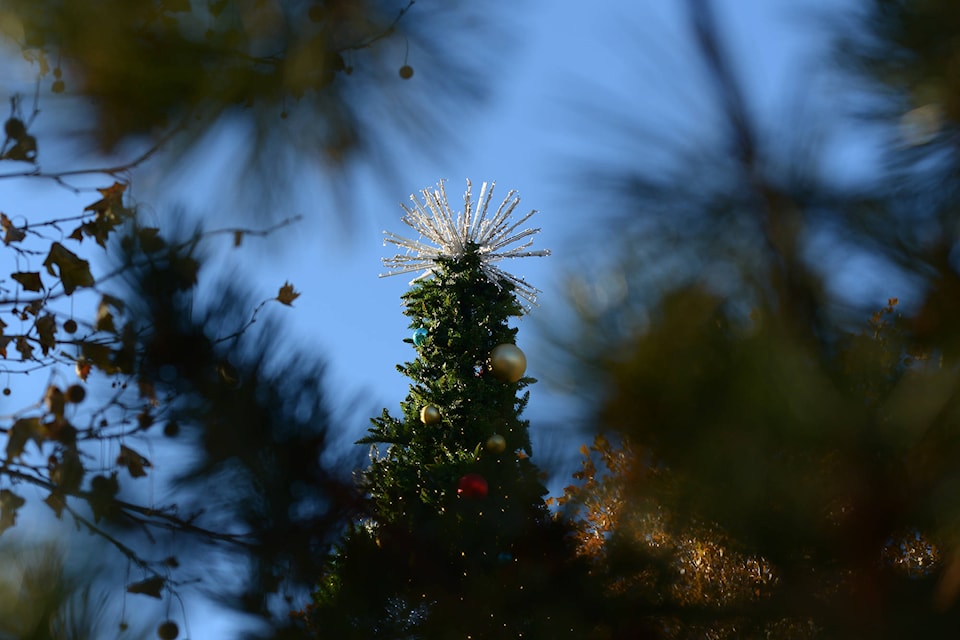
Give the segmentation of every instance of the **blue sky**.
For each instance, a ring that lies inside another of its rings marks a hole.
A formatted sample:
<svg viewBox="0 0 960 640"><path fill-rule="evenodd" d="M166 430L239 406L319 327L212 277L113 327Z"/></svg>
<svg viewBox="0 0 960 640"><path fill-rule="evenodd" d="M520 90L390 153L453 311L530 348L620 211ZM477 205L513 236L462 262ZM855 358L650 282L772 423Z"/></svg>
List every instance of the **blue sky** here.
<svg viewBox="0 0 960 640"><path fill-rule="evenodd" d="M403 191L388 194L376 186L357 189L361 214L346 237L321 232L322 216L288 235L296 240L271 258L272 268L256 278L266 290L288 276L303 294L293 310L277 310L306 347L316 347L329 358L331 381L336 389L362 392L364 398L394 409L407 392L407 382L393 368L413 354L401 341L408 333L398 297L407 289L407 277L380 278L380 259L392 251L382 243L382 229L406 235L398 202L446 177L450 199L460 199L467 177L475 183L496 179L499 195L516 188L522 197L521 210L538 209L530 224L541 227L535 246L553 250L552 257L521 259L505 265L542 290L540 307L519 323L518 343L528 351L529 373L545 382L532 388L531 414L564 404L549 388L550 372L538 368L536 325L563 312L565 280L573 273L589 279L595 275L583 270L581 259L589 250L579 238L601 215L585 206L590 194L573 195L569 175L576 162L617 152L591 129L595 115L584 107L620 103L632 110L642 105L644 118L658 126L677 128L698 135L700 115L710 100L697 59L692 54L682 3L613 0L591 3L537 0L515 4L506 29L522 34L496 77L489 105L454 118L455 140L432 139L432 145L455 150L438 162L413 153L400 171ZM821 55L824 37L803 14L823 3L780 0L728 0L717 5L728 43L767 124L776 121L797 71Z"/></svg>
<svg viewBox="0 0 960 640"><path fill-rule="evenodd" d="M329 362L328 386L334 397L356 397L365 410L345 416L343 441L352 443L382 406L396 413L409 385L394 366L413 357L412 349L401 341L409 335L399 296L407 289L408 277L377 278L384 270L379 261L393 250L383 246L383 229L407 235L398 203L445 177L450 198L459 198L469 177L478 190L480 182L496 180L499 197L516 188L522 197L520 209L541 211L529 222L542 228L534 246L553 250L549 258L527 258L503 265L542 290L540 307L519 323L518 343L528 354L528 373L544 381L530 389L533 445L572 435L575 404L550 385L551 372L542 367L537 323L548 324L563 313L565 282L572 273L590 280L595 274L581 260L588 250L580 238L599 217L587 205L590 193L572 198L569 172L575 162L616 152L616 141L596 136L586 124L595 117L584 106L606 103L615 108L641 109L648 122L692 136L709 134L709 123L701 119L711 99L687 35L686 19L676 0L601 0L589 3L566 0L531 0L512 4L503 26L513 37L508 62L498 68L488 104L452 117L454 139L433 138L430 144L448 151L435 160L417 151L398 170L399 191L387 193L376 176L363 172L353 191L357 213L347 232L329 230L332 203L314 192L302 194L293 213L305 215L305 221L267 241L249 240L240 251L230 251L225 240L221 260L263 298L271 297L287 279L302 293L292 309L272 305L263 313L277 316L294 347L315 354ZM825 0L718 0L717 9L726 39L762 123L775 124L786 102L795 96L796 71L816 62L826 40L809 12L839 3ZM49 184L42 188L51 201L34 199L31 185L0 184L0 196L7 202L28 202L38 213L62 199L75 204L74 197ZM170 203L146 202L160 211L165 204L181 203L215 219L220 217L200 189L194 199L175 194ZM220 624L198 624L209 617L193 612L194 637L219 637ZM215 157L229 152L230 140L210 150L210 164L198 187L221 170ZM428 77L415 73L408 86L428 90ZM652 148L644 162L657 162L659 150ZM574 454L582 439L569 442ZM407 18L416 19L416 4Z"/></svg>

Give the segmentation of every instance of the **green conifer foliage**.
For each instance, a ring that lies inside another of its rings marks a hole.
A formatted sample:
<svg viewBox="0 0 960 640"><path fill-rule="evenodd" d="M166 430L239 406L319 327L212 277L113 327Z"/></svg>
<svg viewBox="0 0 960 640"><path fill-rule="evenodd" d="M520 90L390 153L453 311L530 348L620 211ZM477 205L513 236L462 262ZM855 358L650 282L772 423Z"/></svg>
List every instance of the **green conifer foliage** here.
<svg viewBox="0 0 960 640"><path fill-rule="evenodd" d="M415 524L421 517L454 513L485 513L477 519L467 517L469 528L484 527L493 511L498 514L496 528L501 532L509 520L522 529L533 506L541 508L544 489L530 460L529 422L519 418L530 393L517 394L532 380L522 379L513 385L494 378L489 369L489 354L497 344L513 343L517 330L508 326L507 319L522 312L511 292L488 281L479 272L476 252L456 262L445 259L437 277L419 282L404 298L412 329L425 328L428 334L418 347L416 359L397 368L412 380L410 392L402 406L403 418L397 421L388 416L380 417L364 442L393 444L375 458L364 481L379 515L391 523ZM489 482L489 493L484 500L462 499L456 492L459 479L466 473L478 473ZM507 449L499 454L485 450L485 442L496 433L505 437ZM440 421L425 425L420 411L431 404L440 410ZM423 505L415 509L407 506L412 501Z"/></svg>
<svg viewBox="0 0 960 640"><path fill-rule="evenodd" d="M583 583L572 552L568 528L549 514L543 499L546 491L537 468L532 462L528 420L520 418L530 394L523 389L535 380L528 377L506 382L494 375L489 356L496 345L514 343L517 329L509 327L509 318L522 315L512 282L492 280L482 268L482 246L469 242L461 256L436 258L431 277L418 280L403 298L415 339L407 338L415 357L397 368L412 381L399 418L384 410L360 444L371 445L371 463L359 481L366 495L365 510L331 555L329 568L305 617L318 638L446 638L583 637ZM486 480L486 494L460 490L463 477L474 473ZM422 419L421 410L432 404L440 418ZM502 436L507 446L498 446L487 441L494 435Z"/></svg>

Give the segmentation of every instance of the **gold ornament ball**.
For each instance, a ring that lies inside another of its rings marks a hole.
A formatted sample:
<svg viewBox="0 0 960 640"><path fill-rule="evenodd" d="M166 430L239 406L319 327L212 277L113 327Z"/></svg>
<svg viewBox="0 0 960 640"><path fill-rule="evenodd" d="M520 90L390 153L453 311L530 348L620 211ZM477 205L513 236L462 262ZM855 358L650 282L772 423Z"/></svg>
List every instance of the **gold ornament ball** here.
<svg viewBox="0 0 960 640"><path fill-rule="evenodd" d="M506 448L506 440L501 434L493 434L486 442L486 448L490 453L499 454L504 452Z"/></svg>
<svg viewBox="0 0 960 640"><path fill-rule="evenodd" d="M500 344L491 351L490 358L490 369L495 378L504 382L515 383L523 376L526 366L526 358L523 352L514 344Z"/></svg>
<svg viewBox="0 0 960 640"><path fill-rule="evenodd" d="M440 410L435 405L428 405L421 408L420 417L421 421L426 425L432 425L440 422L441 418Z"/></svg>

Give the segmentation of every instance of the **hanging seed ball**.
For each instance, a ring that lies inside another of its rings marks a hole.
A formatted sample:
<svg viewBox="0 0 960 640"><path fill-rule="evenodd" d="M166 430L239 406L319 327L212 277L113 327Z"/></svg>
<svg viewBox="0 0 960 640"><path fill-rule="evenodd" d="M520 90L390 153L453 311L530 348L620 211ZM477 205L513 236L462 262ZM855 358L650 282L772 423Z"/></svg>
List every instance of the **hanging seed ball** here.
<svg viewBox="0 0 960 640"><path fill-rule="evenodd" d="M4 396L8 396L11 395L11 389L8 387L4 387L6 388L3 388L2 392Z"/></svg>
<svg viewBox="0 0 960 640"><path fill-rule="evenodd" d="M412 67L408 64L404 64L399 70L399 74L402 79L410 79L414 75L414 71Z"/></svg>
<svg viewBox="0 0 960 640"><path fill-rule="evenodd" d="M174 421L170 421L165 424L163 431L163 434L167 437L171 438L175 437L179 434L180 428L178 422Z"/></svg>
<svg viewBox="0 0 960 640"><path fill-rule="evenodd" d="M65 332L69 334L73 334L77 331L78 327L77 323L73 318L66 320L63 324L63 328Z"/></svg>
<svg viewBox="0 0 960 640"><path fill-rule="evenodd" d="M440 422L441 418L440 410L434 405L428 405L421 408L420 417L421 421L426 425L432 425Z"/></svg>
<svg viewBox="0 0 960 640"><path fill-rule="evenodd" d="M69 386L66 392L66 400L71 403L77 404L81 402L85 399L86 391L84 387L77 384Z"/></svg>
<svg viewBox="0 0 960 640"><path fill-rule="evenodd" d="M412 339L414 344L417 346L421 346L425 341L428 336L428 330L422 327L416 329L413 333Z"/></svg>
<svg viewBox="0 0 960 640"><path fill-rule="evenodd" d="M160 624L157 630L157 636L162 640L175 640L179 634L179 630L178 625L174 622L169 620Z"/></svg>
<svg viewBox="0 0 960 640"><path fill-rule="evenodd" d="M516 383L523 375L526 368L526 358L523 352L514 344L505 343L497 346L491 351L489 363L491 372L495 378L503 382Z"/></svg>
<svg viewBox="0 0 960 640"><path fill-rule="evenodd" d="M486 497L488 492L488 483L480 474L472 473L468 473L461 477L458 484L457 494L465 498L472 499L481 499Z"/></svg>
<svg viewBox="0 0 960 640"><path fill-rule="evenodd" d="M501 434L495 434L488 438L485 445L487 450L492 453L497 454L503 453L506 449L506 440Z"/></svg>
<svg viewBox="0 0 960 640"><path fill-rule="evenodd" d="M16 118L9 118L4 125L4 129L6 136L16 140L26 135L26 127L20 119Z"/></svg>
<svg viewBox="0 0 960 640"><path fill-rule="evenodd" d="M57 79L52 83L51 88L51 92L58 94L65 92L65 83L62 79Z"/></svg>

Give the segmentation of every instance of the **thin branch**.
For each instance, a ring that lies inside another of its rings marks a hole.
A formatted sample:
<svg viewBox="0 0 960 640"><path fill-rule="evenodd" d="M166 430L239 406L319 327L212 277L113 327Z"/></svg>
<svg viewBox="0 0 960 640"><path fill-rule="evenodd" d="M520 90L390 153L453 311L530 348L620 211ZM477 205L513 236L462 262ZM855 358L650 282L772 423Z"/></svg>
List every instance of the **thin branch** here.
<svg viewBox="0 0 960 640"><path fill-rule="evenodd" d="M135 551L110 534L106 531L78 513L75 509L65 503L64 509L73 517L75 521L84 526L92 533L106 540L132 562L142 569L158 575L160 575L151 569L149 563L145 560L139 557Z"/></svg>
<svg viewBox="0 0 960 640"><path fill-rule="evenodd" d="M154 155L176 134L180 131L181 127L177 127L166 134L155 144L139 156L130 161L123 164L98 168L78 169L55 172L44 172L38 167L28 171L5 173L0 173L0 179L17 178L40 178L53 180L65 187L79 193L79 189L65 183L62 178L73 176L94 175L98 174L116 177L137 167L147 161Z"/></svg>
<svg viewBox="0 0 960 640"><path fill-rule="evenodd" d="M111 504L120 509L125 517L134 523L166 530L188 533L203 538L247 548L252 548L253 544L248 541L252 534L234 534L219 532L199 526L164 509L143 506L121 500L111 499ZM6 475L12 479L23 481L50 492L57 492L65 498L76 498L89 502L95 495L90 491L64 491L63 488L39 476L12 468L5 462L0 468L0 475ZM68 503L64 500L65 508L75 513ZM110 536L104 531L104 537ZM32 471L37 469L27 466ZM98 527L97 532L102 530Z"/></svg>
<svg viewBox="0 0 960 640"><path fill-rule="evenodd" d="M415 0L410 0L406 7L401 8L394 20L385 30L368 40L359 44L342 48L343 51L356 50L368 48L378 41L383 39L392 34L402 18L412 7L415 3Z"/></svg>

